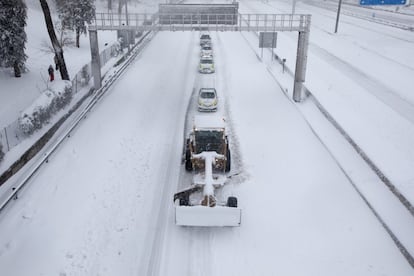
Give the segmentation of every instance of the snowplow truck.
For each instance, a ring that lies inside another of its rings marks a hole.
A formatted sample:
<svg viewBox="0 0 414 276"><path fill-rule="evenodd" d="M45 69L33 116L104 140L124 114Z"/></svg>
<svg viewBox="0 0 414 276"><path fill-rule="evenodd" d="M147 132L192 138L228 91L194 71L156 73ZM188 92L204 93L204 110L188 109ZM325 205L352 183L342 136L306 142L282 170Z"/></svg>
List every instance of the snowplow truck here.
<svg viewBox="0 0 414 276"><path fill-rule="evenodd" d="M226 158L217 158L214 163L213 172L229 172L231 168L231 157L228 139L225 130L225 123L223 118L212 116L197 116L194 120L194 125L191 133L186 141L185 150L185 169L188 171L193 171L198 172L204 170L205 162L199 158L195 157L198 154L205 152L214 152L225 157Z"/></svg>
<svg viewBox="0 0 414 276"><path fill-rule="evenodd" d="M185 145L185 170L194 172L193 179L188 188L174 194L175 210L175 219L176 225L185 226L218 227L229 226L227 227L240 226L241 222L241 208L238 207L237 198L234 196L228 196L227 201L223 199L221 193L217 190L226 184L228 179L225 172L229 172L231 164L229 145L228 139L225 132L225 123L223 118L212 116L199 116L195 118L193 128Z"/></svg>

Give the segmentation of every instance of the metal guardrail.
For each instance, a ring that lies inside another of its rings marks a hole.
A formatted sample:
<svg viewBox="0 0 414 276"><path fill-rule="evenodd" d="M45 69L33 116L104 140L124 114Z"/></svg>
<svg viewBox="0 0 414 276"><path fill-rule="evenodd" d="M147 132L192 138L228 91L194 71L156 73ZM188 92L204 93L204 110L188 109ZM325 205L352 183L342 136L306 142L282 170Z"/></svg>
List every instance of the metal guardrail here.
<svg viewBox="0 0 414 276"><path fill-rule="evenodd" d="M309 31L310 19L310 15L296 14L200 14L162 14L158 13L152 14L126 14L104 13L97 13L94 20L89 26L89 30L127 30L148 31L152 30L165 31L207 30L234 31L294 31L305 32Z"/></svg>

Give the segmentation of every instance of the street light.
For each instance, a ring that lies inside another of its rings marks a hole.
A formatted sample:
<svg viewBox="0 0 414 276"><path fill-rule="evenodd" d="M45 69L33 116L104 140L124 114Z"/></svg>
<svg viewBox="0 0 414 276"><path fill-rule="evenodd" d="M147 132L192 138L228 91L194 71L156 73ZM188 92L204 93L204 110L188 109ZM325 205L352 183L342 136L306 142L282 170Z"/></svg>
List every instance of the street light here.
<svg viewBox="0 0 414 276"><path fill-rule="evenodd" d="M292 15L296 13L295 12L296 0L293 0L292 5Z"/></svg>
<svg viewBox="0 0 414 276"><path fill-rule="evenodd" d="M335 28L335 33L337 33L338 26L340 13L341 8L342 0L339 0L338 8L337 13L336 23Z"/></svg>

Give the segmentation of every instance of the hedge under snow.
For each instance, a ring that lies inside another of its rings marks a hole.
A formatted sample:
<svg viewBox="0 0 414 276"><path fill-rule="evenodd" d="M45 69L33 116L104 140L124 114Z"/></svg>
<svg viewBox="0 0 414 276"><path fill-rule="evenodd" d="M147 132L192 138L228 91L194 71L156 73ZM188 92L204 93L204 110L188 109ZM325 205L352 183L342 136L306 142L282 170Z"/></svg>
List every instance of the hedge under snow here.
<svg viewBox="0 0 414 276"><path fill-rule="evenodd" d="M19 117L19 126L25 134L30 135L36 130L42 128L42 126L48 123L53 114L65 107L68 103L69 104L72 98L72 89L70 81L63 81L60 80L49 83L49 87L44 91L41 94L31 106L22 111Z"/></svg>

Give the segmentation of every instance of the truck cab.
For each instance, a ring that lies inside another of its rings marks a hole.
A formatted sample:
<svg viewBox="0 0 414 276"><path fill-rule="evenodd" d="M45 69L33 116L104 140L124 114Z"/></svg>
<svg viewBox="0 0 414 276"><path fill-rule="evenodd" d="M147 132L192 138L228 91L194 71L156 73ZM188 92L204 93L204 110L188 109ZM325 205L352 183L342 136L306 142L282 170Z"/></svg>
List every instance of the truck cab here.
<svg viewBox="0 0 414 276"><path fill-rule="evenodd" d="M193 155L202 153L203 152L209 152L213 151L224 157L222 158L216 158L214 166L214 171L229 172L231 164L230 155L229 142L225 130L225 123L224 119L217 116L196 116L194 122L193 128L186 142L185 166L187 171L198 171L204 169L204 161L197 159Z"/></svg>

